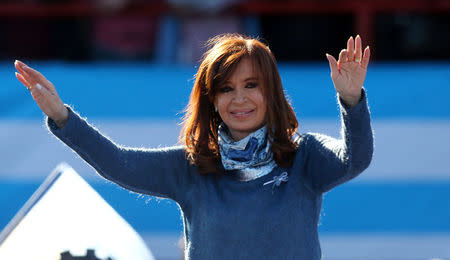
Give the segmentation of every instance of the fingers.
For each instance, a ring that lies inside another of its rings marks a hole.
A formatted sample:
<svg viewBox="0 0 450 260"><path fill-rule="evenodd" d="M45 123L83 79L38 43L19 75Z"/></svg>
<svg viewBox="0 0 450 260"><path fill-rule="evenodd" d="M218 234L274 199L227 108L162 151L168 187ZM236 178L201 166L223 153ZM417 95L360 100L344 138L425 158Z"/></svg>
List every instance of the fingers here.
<svg viewBox="0 0 450 260"><path fill-rule="evenodd" d="M338 63L339 64L347 62L355 62L359 63L365 68L367 68L370 56L370 50L367 46L365 50L364 48L364 52L363 54L362 47L362 42L361 38L358 34L354 40L352 36L348 39L347 44L347 49L344 49L340 51Z"/></svg>
<svg viewBox="0 0 450 260"><path fill-rule="evenodd" d="M29 82L27 82L25 78L21 74L16 72L15 74L17 79L28 89L31 85Z"/></svg>
<svg viewBox="0 0 450 260"><path fill-rule="evenodd" d="M15 68L19 71L23 78L29 83L28 87L33 86L39 83L44 87L48 89L51 93L55 94L56 92L53 85L39 72L31 68L24 63L20 61L16 60L14 64L15 64Z"/></svg>
<svg viewBox="0 0 450 260"><path fill-rule="evenodd" d="M355 56L355 47L354 49L355 43L353 38L352 36L348 39L347 44L347 57L348 61L353 61Z"/></svg>
<svg viewBox="0 0 450 260"><path fill-rule="evenodd" d="M362 47L361 38L358 34L355 39L355 60L356 62L360 62L361 61L362 53Z"/></svg>
<svg viewBox="0 0 450 260"><path fill-rule="evenodd" d="M27 65L20 61L16 60L14 64L16 69L18 70L20 74L27 84L26 87L29 89L36 85L39 81L38 80L35 76L31 75L30 74L29 68Z"/></svg>
<svg viewBox="0 0 450 260"><path fill-rule="evenodd" d="M334 57L332 55L326 54L327 59L328 59L331 71L332 78L335 74L336 76L338 72L338 63Z"/></svg>
<svg viewBox="0 0 450 260"><path fill-rule="evenodd" d="M18 79L28 88L31 86L36 84L36 83L28 74L23 68L23 65L25 65L21 62L16 60L14 64L17 71L19 71L21 79L19 77ZM21 80L22 78L23 80L23 81ZM16 76L17 78L17 73Z"/></svg>
<svg viewBox="0 0 450 260"><path fill-rule="evenodd" d="M42 92L42 91L44 88L38 83L34 85L30 84L23 76L22 74L16 72L15 74L18 80L30 91L32 95L36 92Z"/></svg>
<svg viewBox="0 0 450 260"><path fill-rule="evenodd" d="M40 83L32 84L21 74L16 72L15 74L17 78L30 92L33 98L38 104L38 105L42 103L42 99L43 99L42 95L44 95L49 91L44 90Z"/></svg>
<svg viewBox="0 0 450 260"><path fill-rule="evenodd" d="M341 51L339 55L339 59L338 62L341 63L349 61L347 59L347 51L348 50L345 49L341 50Z"/></svg>
<svg viewBox="0 0 450 260"><path fill-rule="evenodd" d="M370 50L369 46L367 46L364 51L364 55L362 61L361 60L361 65L363 68L367 68L369 63L370 57Z"/></svg>

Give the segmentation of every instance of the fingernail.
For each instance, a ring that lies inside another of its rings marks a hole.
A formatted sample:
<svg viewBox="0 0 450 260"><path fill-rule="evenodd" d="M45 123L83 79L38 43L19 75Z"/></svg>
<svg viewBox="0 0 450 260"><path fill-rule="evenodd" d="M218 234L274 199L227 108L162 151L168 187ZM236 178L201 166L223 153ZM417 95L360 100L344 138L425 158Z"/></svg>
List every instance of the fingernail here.
<svg viewBox="0 0 450 260"><path fill-rule="evenodd" d="M42 89L42 86L38 83L37 82L36 86L38 89Z"/></svg>
<svg viewBox="0 0 450 260"><path fill-rule="evenodd" d="M327 59L329 57L327 56L331 56L327 53L326 54Z"/></svg>
<svg viewBox="0 0 450 260"><path fill-rule="evenodd" d="M21 67L25 66L24 65L24 63L19 60L16 60L17 64Z"/></svg>
<svg viewBox="0 0 450 260"><path fill-rule="evenodd" d="M15 60L14 64L19 66L19 67L23 68L24 64L20 61L19 60Z"/></svg>

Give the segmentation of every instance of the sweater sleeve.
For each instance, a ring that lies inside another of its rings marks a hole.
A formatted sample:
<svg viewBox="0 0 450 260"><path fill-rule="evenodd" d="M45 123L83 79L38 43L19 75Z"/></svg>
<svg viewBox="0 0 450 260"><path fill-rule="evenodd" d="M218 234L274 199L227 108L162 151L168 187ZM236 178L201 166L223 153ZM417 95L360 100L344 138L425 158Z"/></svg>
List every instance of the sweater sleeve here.
<svg viewBox="0 0 450 260"><path fill-rule="evenodd" d="M306 134L306 142L307 156L306 167L306 177L313 189L319 192L324 192L328 191L334 187L347 181L357 176L368 167L371 161L373 153L373 136L370 121L370 116L365 91L363 87L360 102L351 108L345 105L343 101L338 97L338 101L341 112L341 139L336 139L322 134L312 133Z"/></svg>
<svg viewBox="0 0 450 260"><path fill-rule="evenodd" d="M135 148L120 146L102 134L71 108L66 106L69 111L69 119L63 128L58 128L53 120L47 117L46 122L48 130L74 151L103 177L129 190L140 193L166 198L171 198L178 202L184 199L189 190L195 176L189 169L191 166L185 157L183 146L153 149Z"/></svg>

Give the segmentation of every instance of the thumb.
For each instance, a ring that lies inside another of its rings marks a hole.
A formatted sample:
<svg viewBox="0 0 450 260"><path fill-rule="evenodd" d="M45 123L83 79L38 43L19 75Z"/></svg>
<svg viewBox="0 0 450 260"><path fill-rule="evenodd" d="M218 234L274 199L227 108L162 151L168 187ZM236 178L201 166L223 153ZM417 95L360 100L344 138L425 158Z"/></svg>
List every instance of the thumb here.
<svg viewBox="0 0 450 260"><path fill-rule="evenodd" d="M327 53L326 56L329 62L330 67L331 71L332 76L333 75L337 75L338 73L338 64L335 58L331 55Z"/></svg>

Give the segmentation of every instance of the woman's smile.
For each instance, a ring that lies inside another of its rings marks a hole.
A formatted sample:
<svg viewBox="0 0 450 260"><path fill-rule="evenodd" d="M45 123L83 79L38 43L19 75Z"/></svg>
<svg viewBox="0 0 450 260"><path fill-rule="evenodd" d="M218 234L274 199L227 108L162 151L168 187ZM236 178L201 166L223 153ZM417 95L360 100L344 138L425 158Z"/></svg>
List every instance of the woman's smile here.
<svg viewBox="0 0 450 260"><path fill-rule="evenodd" d="M241 119L245 119L251 116L251 114L255 111L252 109L247 109L245 110L237 110L231 111L231 114L235 117Z"/></svg>

